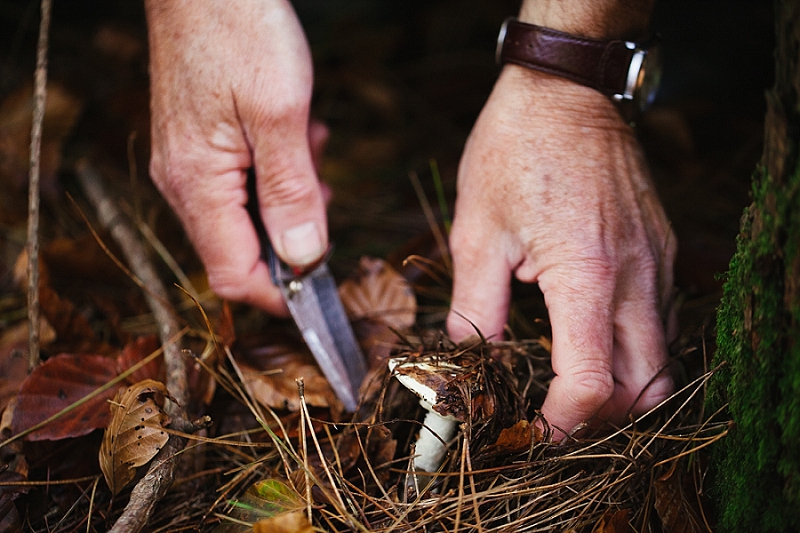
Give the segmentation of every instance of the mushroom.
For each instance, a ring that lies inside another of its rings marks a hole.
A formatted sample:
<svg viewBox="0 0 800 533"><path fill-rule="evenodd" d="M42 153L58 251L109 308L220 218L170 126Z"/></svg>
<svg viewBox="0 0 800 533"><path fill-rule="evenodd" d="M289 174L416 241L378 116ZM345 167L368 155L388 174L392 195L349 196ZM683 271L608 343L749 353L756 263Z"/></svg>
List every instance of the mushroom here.
<svg viewBox="0 0 800 533"><path fill-rule="evenodd" d="M453 438L465 414L464 405L459 405L460 395L453 394L450 386L454 380L464 373L464 368L447 361L427 359L421 360L402 358L393 358L388 361L389 370L393 373L400 383L419 397L421 405L427 412L415 446L415 455L412 462L414 471L437 472L447 451L446 443Z"/></svg>

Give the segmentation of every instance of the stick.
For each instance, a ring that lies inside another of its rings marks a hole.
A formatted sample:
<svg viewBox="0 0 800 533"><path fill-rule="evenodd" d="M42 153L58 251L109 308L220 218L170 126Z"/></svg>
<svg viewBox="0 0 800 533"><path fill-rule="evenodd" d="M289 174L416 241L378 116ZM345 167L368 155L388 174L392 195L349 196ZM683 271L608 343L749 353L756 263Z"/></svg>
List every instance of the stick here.
<svg viewBox="0 0 800 533"><path fill-rule="evenodd" d="M29 371L38 365L40 357L39 330L40 315L39 296L39 219L40 159L42 131L46 100L47 61L48 40L51 0L41 0L41 17L37 50L37 62L35 74L34 105L31 132L30 157L28 227L27 240L28 261L27 265L28 277L29 360Z"/></svg>
<svg viewBox="0 0 800 533"><path fill-rule="evenodd" d="M179 405L186 405L188 397L185 362L176 343L170 341L179 331L179 326L174 314L167 304L168 294L135 231L111 198L100 175L83 159L76 166L78 178L87 196L96 209L99 221L111 234L122 250L133 273L148 288L144 293L158 326L163 349L167 374L166 387ZM122 514L110 531L116 533L137 533L145 527L157 503L166 493L173 482L177 463L175 456L185 446L185 439L173 436L154 458L146 474L133 489L129 502ZM183 416L178 406L170 401L166 409L173 421L182 420Z"/></svg>

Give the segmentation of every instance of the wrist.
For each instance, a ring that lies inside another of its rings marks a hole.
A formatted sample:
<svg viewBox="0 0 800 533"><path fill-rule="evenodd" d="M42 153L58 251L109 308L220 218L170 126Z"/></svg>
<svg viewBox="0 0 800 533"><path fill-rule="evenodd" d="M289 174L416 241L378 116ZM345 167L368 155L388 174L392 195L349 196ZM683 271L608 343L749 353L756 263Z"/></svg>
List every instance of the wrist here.
<svg viewBox="0 0 800 533"><path fill-rule="evenodd" d="M593 0L589 2L582 0L524 0L519 13L519 20L525 22L588 38L606 40L618 39L629 40L637 40L646 35L654 0Z"/></svg>
<svg viewBox="0 0 800 533"><path fill-rule="evenodd" d="M498 94L493 96L507 108L509 120L534 121L541 124L555 124L604 129L615 129L627 125L622 120L617 108L611 100L597 91L556 75L530 69L512 64L507 64L503 68L495 88Z"/></svg>

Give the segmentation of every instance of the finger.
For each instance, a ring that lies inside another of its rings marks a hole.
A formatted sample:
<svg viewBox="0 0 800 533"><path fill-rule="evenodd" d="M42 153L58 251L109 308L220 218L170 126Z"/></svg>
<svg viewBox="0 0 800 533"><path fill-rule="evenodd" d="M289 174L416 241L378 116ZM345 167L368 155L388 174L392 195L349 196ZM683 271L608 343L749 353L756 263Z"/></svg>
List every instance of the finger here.
<svg viewBox="0 0 800 533"><path fill-rule="evenodd" d="M328 248L327 225L323 193L315 171L307 132L294 125L286 129L286 135L282 137L272 135L256 144L254 152L254 165L256 169L258 195L261 215L274 249L281 259L292 266L303 268L319 260Z"/></svg>
<svg viewBox="0 0 800 533"><path fill-rule="evenodd" d="M612 359L612 349L614 282L613 272L599 266L590 269L583 264L580 271L546 272L541 275L539 281L549 313L552 331L552 367L556 375L552 381L542 409L545 418L554 431L554 440L560 440L577 426L591 419L611 397L614 390Z"/></svg>
<svg viewBox="0 0 800 533"><path fill-rule="evenodd" d="M240 170L231 170L224 175L198 180L191 195L185 197L186 203L179 210L188 233L206 269L210 286L220 298L248 303L274 314L286 316L288 311L279 290L271 281L267 266L261 259L260 243L250 217L245 208L244 175Z"/></svg>
<svg viewBox="0 0 800 533"><path fill-rule="evenodd" d="M615 379L615 387L611 398L602 409L600 417L616 424L626 423L626 415L639 415L654 407L668 396L673 391L673 381L668 368L669 359L666 347L664 328L658 308L658 302L654 299L640 296L647 293L643 290L635 301L624 301L616 307L615 334L613 353L613 372Z"/></svg>
<svg viewBox="0 0 800 533"><path fill-rule="evenodd" d="M511 269L503 253L498 250L493 251L496 238L487 242L480 238L483 233L477 230L473 232L469 226L458 224L460 219L456 218L451 235L451 248L453 259L453 287L451 307L447 320L447 327L450 337L457 342L478 332L486 338L501 340L507 317L510 298L510 283Z"/></svg>
<svg viewBox="0 0 800 533"><path fill-rule="evenodd" d="M601 417L618 424L626 422L626 415L638 415L654 407L672 392L673 381L667 367L669 362L666 342L660 290L657 281L659 267L654 259L644 258L628 264L629 274L625 276L618 292L619 300L615 308L614 326L613 371L615 379L615 388L611 399L602 410Z"/></svg>

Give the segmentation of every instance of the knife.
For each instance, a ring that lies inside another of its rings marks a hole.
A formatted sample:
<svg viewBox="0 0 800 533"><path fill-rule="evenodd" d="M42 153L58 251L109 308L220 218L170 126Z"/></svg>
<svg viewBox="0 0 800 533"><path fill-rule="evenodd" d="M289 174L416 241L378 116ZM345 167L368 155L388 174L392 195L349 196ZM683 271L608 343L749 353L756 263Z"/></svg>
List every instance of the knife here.
<svg viewBox="0 0 800 533"><path fill-rule="evenodd" d="M366 363L338 293L337 286L327 264L330 253L306 271L298 272L281 261L271 245L258 210L254 174L251 170L248 182L248 210L258 234L264 259L268 265L273 282L281 291L297 327L332 389L347 411L354 412L359 404L359 388L366 374Z"/></svg>

